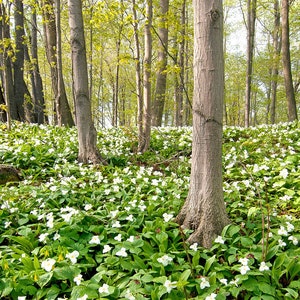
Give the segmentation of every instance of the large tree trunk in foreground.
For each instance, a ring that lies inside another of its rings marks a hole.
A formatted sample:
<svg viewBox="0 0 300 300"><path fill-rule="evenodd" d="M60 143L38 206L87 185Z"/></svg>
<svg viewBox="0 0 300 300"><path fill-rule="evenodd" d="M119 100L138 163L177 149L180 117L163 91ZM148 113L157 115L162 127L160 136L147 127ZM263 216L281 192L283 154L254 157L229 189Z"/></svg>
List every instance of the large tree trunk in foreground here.
<svg viewBox="0 0 300 300"><path fill-rule="evenodd" d="M73 82L76 112L76 117L78 132L79 147L78 162L87 163L91 162L95 164L100 163L102 160L97 147L97 133L93 123L91 109L91 104L89 96L87 64L83 22L82 13L82 5L81 0L69 0L69 21L71 32L70 37L72 53L73 79L74 83Z"/></svg>
<svg viewBox="0 0 300 300"><path fill-rule="evenodd" d="M191 243L196 242L207 248L211 246L212 242L215 238L229 222L226 212L223 198L222 175L222 114L224 91L224 83L223 38L222 1L218 0L213 1L209 0L194 0L194 89L192 163L190 187L188 197L177 218L177 222L186 228L193 229L194 233L187 239Z"/></svg>

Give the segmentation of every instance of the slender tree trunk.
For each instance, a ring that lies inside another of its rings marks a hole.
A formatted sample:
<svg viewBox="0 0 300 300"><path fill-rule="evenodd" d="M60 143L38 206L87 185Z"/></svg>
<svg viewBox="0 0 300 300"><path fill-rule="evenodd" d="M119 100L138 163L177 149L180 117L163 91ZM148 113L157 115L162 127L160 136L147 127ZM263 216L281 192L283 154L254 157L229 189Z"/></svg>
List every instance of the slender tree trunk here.
<svg viewBox="0 0 300 300"><path fill-rule="evenodd" d="M61 39L61 23L60 12L61 8L60 4L60 0L55 0L55 4L56 10L55 9L56 19L56 44L57 78L57 87L56 104L57 120L59 126L75 126L74 122L68 101L63 77L62 66L62 62Z"/></svg>
<svg viewBox="0 0 300 300"><path fill-rule="evenodd" d="M179 49L178 56L179 54L178 65L180 70L178 83L179 83L177 92L176 101L176 107L175 120L176 126L182 126L183 124L183 102L184 86L185 64L185 46L186 24L186 1L184 0L182 4L181 11L181 28L180 36L181 36L179 44Z"/></svg>
<svg viewBox="0 0 300 300"><path fill-rule="evenodd" d="M82 5L81 0L68 0L69 10L69 21L71 33L70 34L70 40L72 53L73 83L76 111L76 122L78 130L79 151L78 158L78 162L87 163L91 162L95 164L103 161L97 148L97 133L92 119L91 106L91 102L89 97L88 76L84 30L82 12Z"/></svg>
<svg viewBox="0 0 300 300"><path fill-rule="evenodd" d="M139 140L141 136L142 138L143 132L143 95L142 86L141 65L140 45L139 36L138 19L137 17L136 4L135 0L133 0L132 4L133 14L133 25L134 31L135 49L136 53L135 56L136 66L135 70L136 78L136 92L137 96L138 112L137 120L138 130L138 134Z"/></svg>
<svg viewBox="0 0 300 300"><path fill-rule="evenodd" d="M7 126L9 131L11 127L11 109L12 105L15 108L13 101L14 90L13 87L13 80L12 63L11 58L8 54L8 52L12 52L12 48L9 44L8 46L3 44L1 54L1 65L2 69L1 76L3 84L4 94L4 98L6 106ZM9 18L4 5L3 2L0 6L1 11L0 16L1 14L1 38L4 39L10 40L10 27L8 22Z"/></svg>
<svg viewBox="0 0 300 300"><path fill-rule="evenodd" d="M156 86L155 95L152 108L152 126L161 126L166 94L167 75L166 72L167 64L168 42L168 33L167 16L169 8L169 0L160 0L160 13L159 22L160 26L158 30L158 39L159 37L158 46L158 70L156 76Z"/></svg>
<svg viewBox="0 0 300 300"><path fill-rule="evenodd" d="M14 93L14 109L11 110L12 118L19 121L25 121L24 98L25 94L24 77L24 26L23 3L22 0L15 0L14 2L15 6L14 10L15 32L15 42L16 46L15 53L15 59L13 63Z"/></svg>
<svg viewBox="0 0 300 300"><path fill-rule="evenodd" d="M58 76L56 56L56 29L54 9L54 5L53 0L43 0L42 6L43 16L43 21L45 37L46 56L50 67L51 78L51 82L54 100L53 103L54 119L54 123L57 124L57 117L55 103L56 98L57 100L58 90L58 85L57 87L58 80Z"/></svg>
<svg viewBox="0 0 300 300"><path fill-rule="evenodd" d="M143 153L148 149L150 144L151 122L151 71L152 49L152 37L151 33L152 21L152 0L147 0L146 5L146 19L144 33L145 42L144 64L144 68L143 85L144 89L143 94L144 97L143 102L143 106L142 115L143 113L142 122L142 130L139 134L138 141L138 151Z"/></svg>
<svg viewBox="0 0 300 300"><path fill-rule="evenodd" d="M45 114L44 112L45 108L45 104L43 88L42 79L40 73L38 59L38 55L37 32L37 20L35 8L32 8L32 21L31 36L31 40L32 70L33 79L32 82L32 92L34 107L34 121L39 124L43 124L45 120Z"/></svg>
<svg viewBox="0 0 300 300"><path fill-rule="evenodd" d="M290 48L289 33L289 0L282 0L281 14L282 24L282 52L283 72L284 76L286 93L288 110L288 120L293 121L298 119L297 115L297 111L293 83L291 68Z"/></svg>
<svg viewBox="0 0 300 300"><path fill-rule="evenodd" d="M276 122L276 109L277 87L278 83L279 67L279 61L281 45L280 40L280 19L279 2L278 0L274 0L274 30L272 35L273 43L273 63L271 71L271 92L270 99L271 97L270 110L270 123L273 124Z"/></svg>
<svg viewBox="0 0 300 300"><path fill-rule="evenodd" d="M251 90L253 71L253 65L254 47L255 33L256 11L256 6L257 0L247 0L247 63L246 80L246 84L245 107L245 127L249 127L250 125L251 102Z"/></svg>
<svg viewBox="0 0 300 300"><path fill-rule="evenodd" d="M223 198L222 175L222 120L224 89L223 33L223 25L222 4L222 0L194 0L194 84L193 121L192 164L190 186L188 197L177 218L177 222L187 228L193 229L194 233L187 239L191 243L196 242L205 247L210 247L213 241L221 232L223 228L229 221L226 212Z"/></svg>

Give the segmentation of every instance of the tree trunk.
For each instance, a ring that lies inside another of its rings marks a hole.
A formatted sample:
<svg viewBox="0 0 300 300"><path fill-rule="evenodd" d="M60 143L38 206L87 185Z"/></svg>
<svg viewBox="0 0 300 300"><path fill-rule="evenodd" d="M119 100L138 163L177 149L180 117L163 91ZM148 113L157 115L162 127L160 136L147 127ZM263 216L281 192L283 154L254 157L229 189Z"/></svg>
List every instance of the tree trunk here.
<svg viewBox="0 0 300 300"><path fill-rule="evenodd" d="M159 40L158 43L158 70L156 76L156 86L155 95L152 108L152 126L162 126L162 119L165 101L166 91L167 76L166 71L167 64L168 42L168 33L167 16L169 8L169 0L160 0L160 13L159 22L160 26L158 30L158 36Z"/></svg>
<svg viewBox="0 0 300 300"><path fill-rule="evenodd" d="M188 240L191 243L196 242L205 247L210 247L213 241L221 232L225 225L229 223L225 208L223 197L222 176L222 119L224 91L223 31L222 0L194 0L194 85L193 120L192 164L189 194L177 218L177 222L184 227L195 230Z"/></svg>
<svg viewBox="0 0 300 300"><path fill-rule="evenodd" d="M297 115L297 111L293 83L291 68L290 48L289 35L289 0L282 0L281 14L282 24L282 52L283 72L285 83L286 95L287 99L288 115L288 120L293 121L298 119Z"/></svg>
<svg viewBox="0 0 300 300"><path fill-rule="evenodd" d="M38 60L38 56L37 33L37 20L35 8L32 8L32 18L31 41L31 47L32 63L31 61L32 67L32 92L34 107L34 121L39 124L43 124L45 120L45 116L44 112L45 108L45 104L43 88L42 79L40 73Z"/></svg>
<svg viewBox="0 0 300 300"><path fill-rule="evenodd" d="M15 0L14 4L15 4L14 10L15 32L15 42L16 46L15 51L15 59L13 63L13 67L14 71L13 70L14 86L14 99L13 104L11 108L11 115L13 119L20 121L25 121L24 98L25 94L24 77L24 26L23 4L22 0Z"/></svg>
<svg viewBox="0 0 300 300"><path fill-rule="evenodd" d="M186 19L186 1L184 0L182 4L181 13L181 27L179 47L178 56L179 54L178 65L180 70L179 73L179 77L177 89L176 94L176 103L175 122L176 126L182 126L183 124L183 103L184 85L185 63L185 51Z"/></svg>
<svg viewBox="0 0 300 300"><path fill-rule="evenodd" d="M147 0L146 5L146 18L144 30L144 41L145 45L143 77L143 101L139 97L138 118L138 151L143 153L148 149L150 144L151 122L151 70L152 48L152 37L151 33L152 19L152 0Z"/></svg>
<svg viewBox="0 0 300 300"><path fill-rule="evenodd" d="M56 14L56 49L57 71L57 87L56 106L57 120L59 126L67 126L71 127L75 125L74 122L68 101L63 77L62 68L62 63L61 40L60 11L61 9L60 4L60 0L55 0Z"/></svg>
<svg viewBox="0 0 300 300"><path fill-rule="evenodd" d="M270 122L271 124L275 124L276 120L276 107L277 89L279 70L279 59L281 46L280 39L280 33L279 35L280 27L280 21L279 2L278 0L274 0L274 30L272 35L273 43L273 63L271 71L271 88L270 93L271 91L270 99L271 97L270 110Z"/></svg>
<svg viewBox="0 0 300 300"><path fill-rule="evenodd" d="M13 97L14 93L13 84L13 80L12 63L11 58L7 53L13 51L10 45L7 46L3 44L2 46L1 60L2 73L1 74L3 84L4 94L4 98L6 106L7 125L9 131L11 127L11 108L13 104ZM1 12L0 11L1 19L1 39L5 39L10 40L10 27L8 22L9 18L6 12L3 2L0 6Z"/></svg>
<svg viewBox="0 0 300 300"><path fill-rule="evenodd" d="M247 63L246 80L246 84L245 107L245 127L249 127L250 125L251 100L251 90L253 71L253 67L254 45L255 32L256 10L256 6L257 0L247 0L247 56Z"/></svg>
<svg viewBox="0 0 300 300"><path fill-rule="evenodd" d="M78 131L79 150L78 161L83 163L87 163L91 162L95 164L103 161L97 148L97 133L92 119L91 106L91 102L89 97L88 76L85 41L84 32L82 12L82 5L81 0L69 0L68 4L69 6L69 23L71 32L70 39L72 53L73 83L76 111L76 120Z"/></svg>

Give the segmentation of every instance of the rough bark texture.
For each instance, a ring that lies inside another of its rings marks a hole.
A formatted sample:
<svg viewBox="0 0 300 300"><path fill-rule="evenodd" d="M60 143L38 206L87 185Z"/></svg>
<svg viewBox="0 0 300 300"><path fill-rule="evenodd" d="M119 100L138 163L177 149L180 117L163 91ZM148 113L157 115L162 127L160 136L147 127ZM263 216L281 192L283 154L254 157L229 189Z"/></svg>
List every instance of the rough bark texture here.
<svg viewBox="0 0 300 300"><path fill-rule="evenodd" d="M91 105L89 96L87 64L83 22L82 13L82 5L81 0L69 0L69 21L71 32L70 38L72 53L73 79L73 83L76 111L76 116L78 132L79 147L78 162L87 163L91 162L95 164L100 163L102 159L97 148L97 133L92 120Z"/></svg>
<svg viewBox="0 0 300 300"><path fill-rule="evenodd" d="M194 88L193 111L193 131L192 154L192 163L190 187L188 197L177 218L177 222L187 228L193 229L194 233L188 238L190 243L197 242L205 247L210 247L212 242L216 236L220 234L224 226L229 223L225 208L223 197L222 178L222 114L224 91L224 76L223 47L222 39L223 35L222 4L222 0L194 0Z"/></svg>
<svg viewBox="0 0 300 300"><path fill-rule="evenodd" d="M158 35L159 39L158 41L159 45L158 52L158 70L156 76L156 85L155 96L153 105L152 110L152 126L161 126L166 94L166 82L167 76L166 71L167 63L168 41L168 32L167 19L167 15L169 8L169 0L160 0L160 26L158 30Z"/></svg>
<svg viewBox="0 0 300 300"><path fill-rule="evenodd" d="M290 49L289 34L289 0L282 0L281 14L282 24L282 52L283 72L284 76L286 93L288 110L288 120L293 121L298 119L297 115L297 111L293 83L291 67Z"/></svg>

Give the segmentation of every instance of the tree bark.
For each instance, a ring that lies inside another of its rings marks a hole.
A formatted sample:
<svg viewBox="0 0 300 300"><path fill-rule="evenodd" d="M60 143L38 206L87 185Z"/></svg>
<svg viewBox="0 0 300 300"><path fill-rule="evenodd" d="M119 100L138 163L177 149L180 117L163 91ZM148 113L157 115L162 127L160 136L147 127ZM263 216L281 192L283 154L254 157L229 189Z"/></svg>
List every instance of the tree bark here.
<svg viewBox="0 0 300 300"><path fill-rule="evenodd" d="M249 127L250 125L251 103L251 90L253 71L253 66L254 46L255 32L256 12L257 0L247 0L247 63L246 80L246 84L245 107L245 127Z"/></svg>
<svg viewBox="0 0 300 300"><path fill-rule="evenodd" d="M272 36L273 44L273 63L271 71L271 94L270 113L270 122L271 124L275 124L276 118L276 110L277 88L278 83L279 67L279 61L281 45L279 31L280 33L280 21L279 2L278 0L274 0L274 28Z"/></svg>
<svg viewBox="0 0 300 300"><path fill-rule="evenodd" d="M143 117L143 111L142 113L143 105L142 83L141 72L141 64L140 45L139 34L138 21L136 8L136 4L135 0L132 1L133 19L134 38L135 44L135 62L136 60L135 66L136 88L137 101L138 111L137 121L138 129L138 135L141 136L143 131L143 123L142 125Z"/></svg>
<svg viewBox="0 0 300 300"><path fill-rule="evenodd" d="M31 40L31 49L32 63L31 61L32 67L32 92L34 107L34 122L39 124L43 124L45 120L45 104L43 87L42 80L40 73L38 59L38 55L37 32L37 18L35 8L32 8L32 17Z"/></svg>
<svg viewBox="0 0 300 300"><path fill-rule="evenodd" d="M68 4L69 6L69 23L71 32L70 39L72 54L73 79L74 99L76 110L76 117L78 132L79 150L78 161L82 163L87 163L91 162L95 164L102 162L104 162L97 148L97 133L92 119L91 106L91 102L89 97L88 76L84 30L82 12L82 5L81 0L69 0Z"/></svg>
<svg viewBox="0 0 300 300"><path fill-rule="evenodd" d="M152 107L152 126L161 126L166 94L167 75L166 72L167 64L168 42L168 33L167 16L169 8L169 0L160 0L160 13L159 22L160 26L158 30L158 70L156 76L156 86L155 95Z"/></svg>
<svg viewBox="0 0 300 300"><path fill-rule="evenodd" d="M188 196L177 218L177 222L185 228L193 229L194 231L188 240L191 243L196 242L207 248L211 246L212 242L216 236L220 234L224 226L229 223L225 208L223 197L222 176L222 124L224 89L223 33L223 25L222 4L222 0L194 0L194 84L193 117L192 161L190 187Z"/></svg>
<svg viewBox="0 0 300 300"><path fill-rule="evenodd" d="M143 91L143 106L141 110L141 106L139 113L142 113L142 126L138 128L140 129L138 139L138 151L143 153L148 149L150 144L151 122L151 71L152 49L152 37L151 33L152 21L152 0L147 0L146 5L146 19L144 33L145 45L144 62Z"/></svg>
<svg viewBox="0 0 300 300"><path fill-rule="evenodd" d="M281 14L282 24L282 54L283 72L285 84L288 112L288 120L293 121L298 119L297 115L297 111L293 83L291 67L290 49L289 32L289 0L282 0Z"/></svg>
<svg viewBox="0 0 300 300"><path fill-rule="evenodd" d="M15 59L13 63L14 97L13 105L11 107L11 118L20 121L25 121L24 96L25 96L24 75L24 23L23 4L22 0L15 0L14 4L15 4L14 16L15 26L15 42L16 46L15 51Z"/></svg>
<svg viewBox="0 0 300 300"><path fill-rule="evenodd" d="M14 98L13 97L14 93L13 84L12 59L8 53L13 52L11 45L7 46L3 44L2 47L1 60L1 64L2 70L1 74L3 85L4 94L4 98L6 106L7 125L9 131L11 127L11 106L12 108ZM10 34L10 27L8 22L9 18L5 7L3 3L0 5L1 13L0 11L1 19L1 39L5 39L9 40L11 39ZM9 6L8 9L9 11Z"/></svg>
<svg viewBox="0 0 300 300"><path fill-rule="evenodd" d="M185 51L186 19L186 1L184 0L182 4L181 11L181 27L180 38L178 55L179 55L178 61L178 65L180 70L178 75L179 77L177 84L175 99L176 99L175 106L176 106L175 117L175 122L176 126L182 126L183 124L183 103L184 85L185 63Z"/></svg>
<svg viewBox="0 0 300 300"><path fill-rule="evenodd" d="M60 0L55 0L55 5L56 9L55 11L56 19L56 47L57 81L57 87L56 106L57 120L59 126L67 126L71 127L75 125L68 101L63 77L62 66L62 62L61 39L61 23L60 12L61 8L60 4Z"/></svg>

